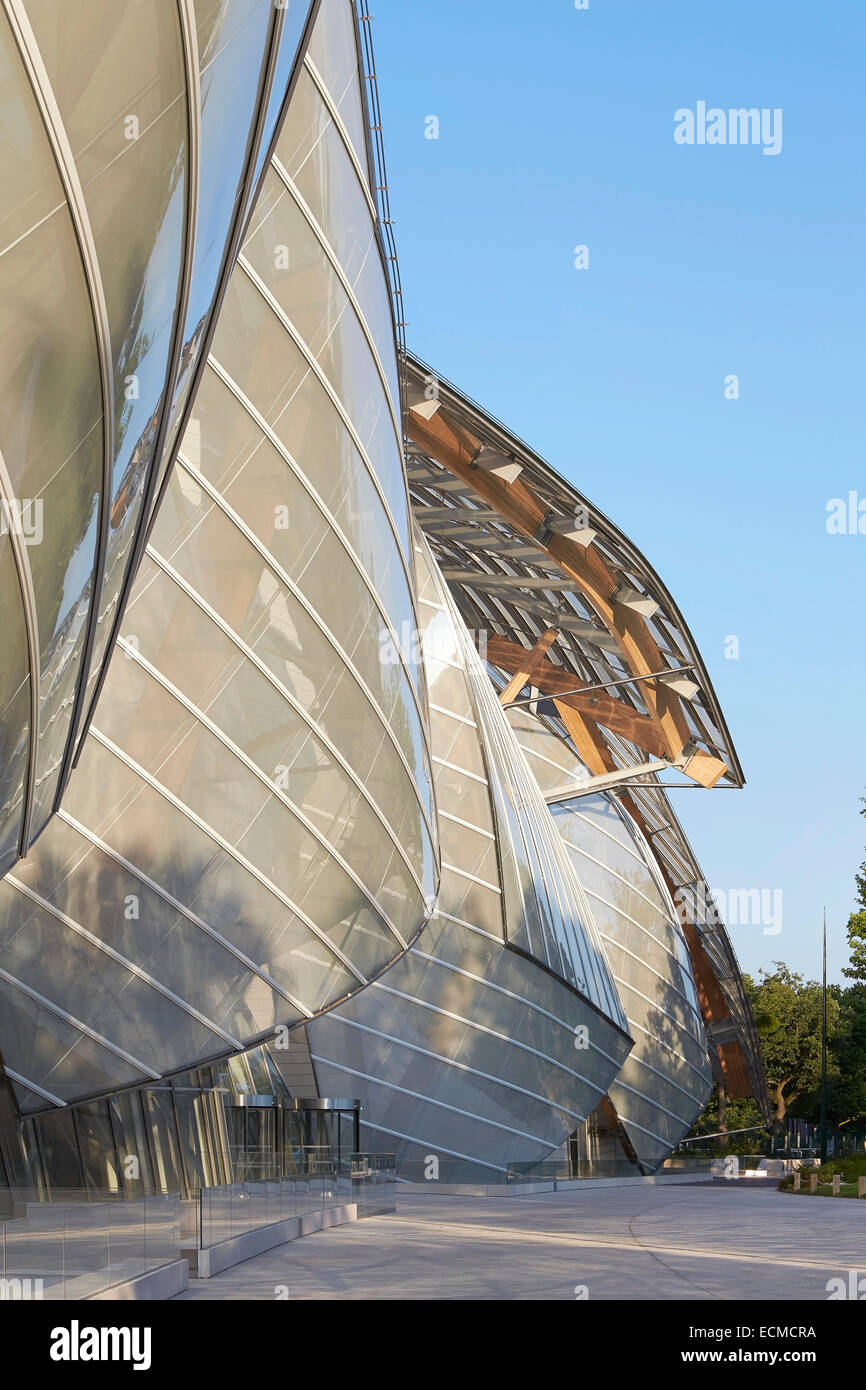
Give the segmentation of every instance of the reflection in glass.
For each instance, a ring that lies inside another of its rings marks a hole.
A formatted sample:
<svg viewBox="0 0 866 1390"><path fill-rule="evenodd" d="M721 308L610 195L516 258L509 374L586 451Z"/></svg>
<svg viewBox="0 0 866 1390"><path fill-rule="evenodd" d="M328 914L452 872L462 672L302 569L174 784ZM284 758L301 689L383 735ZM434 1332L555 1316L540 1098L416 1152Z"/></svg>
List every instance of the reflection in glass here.
<svg viewBox="0 0 866 1390"><path fill-rule="evenodd" d="M110 614L125 573L143 491L158 432L179 289L183 245L187 144L186 85L177 12L170 6L154 6L151 0L90 0L87 25L72 5L58 6L51 0L30 0L28 12L71 145L91 227L107 309L113 362L115 427L113 477L105 588L91 670L99 668L104 654ZM100 44L94 51L93 32L100 32Z"/></svg>
<svg viewBox="0 0 866 1390"><path fill-rule="evenodd" d="M107 1101L93 1101L76 1107L79 1144L86 1185L96 1192L105 1193L116 1193L120 1191L120 1175Z"/></svg>
<svg viewBox="0 0 866 1390"><path fill-rule="evenodd" d="M29 661L21 592L9 534L0 534L0 600L3 606L3 658L0 664L0 875L4 874L17 857L30 742L30 682Z"/></svg>
<svg viewBox="0 0 866 1390"><path fill-rule="evenodd" d="M171 1090L166 1087L161 1089L149 1089L143 1092L143 1097L151 1152L153 1161L156 1192L170 1193L179 1191L181 1180Z"/></svg>
<svg viewBox="0 0 866 1390"><path fill-rule="evenodd" d="M628 1016L635 1046L610 1089L610 1098L639 1158L652 1170L689 1128L705 1101L712 1080L700 1008L685 942L671 897L652 866L652 855L638 828L612 795L589 795L551 806L553 816L590 903Z"/></svg>

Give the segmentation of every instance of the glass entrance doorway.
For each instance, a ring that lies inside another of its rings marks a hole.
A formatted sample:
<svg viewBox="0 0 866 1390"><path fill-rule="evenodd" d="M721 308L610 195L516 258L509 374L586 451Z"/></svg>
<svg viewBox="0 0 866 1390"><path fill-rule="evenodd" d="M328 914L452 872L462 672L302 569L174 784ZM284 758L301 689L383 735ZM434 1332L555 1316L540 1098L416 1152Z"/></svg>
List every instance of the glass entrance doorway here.
<svg viewBox="0 0 866 1390"><path fill-rule="evenodd" d="M360 1101L340 1099L296 1099L282 1103L272 1097L246 1095L232 1097L226 1106L227 1127L234 1181L260 1181L280 1178L298 1172L329 1168L337 1159L346 1162L359 1151L359 1127Z"/></svg>
<svg viewBox="0 0 866 1390"><path fill-rule="evenodd" d="M229 1138L234 1176L237 1181L254 1181L273 1177L275 1161L277 1154L277 1120L279 1113L272 1103L266 1106L234 1105L227 1107L229 1127Z"/></svg>
<svg viewBox="0 0 866 1390"><path fill-rule="evenodd" d="M312 1098L298 1098L293 1101L294 1108L300 1119L301 1141L305 1149L319 1153L326 1158L347 1160L360 1151L360 1101L352 1099Z"/></svg>

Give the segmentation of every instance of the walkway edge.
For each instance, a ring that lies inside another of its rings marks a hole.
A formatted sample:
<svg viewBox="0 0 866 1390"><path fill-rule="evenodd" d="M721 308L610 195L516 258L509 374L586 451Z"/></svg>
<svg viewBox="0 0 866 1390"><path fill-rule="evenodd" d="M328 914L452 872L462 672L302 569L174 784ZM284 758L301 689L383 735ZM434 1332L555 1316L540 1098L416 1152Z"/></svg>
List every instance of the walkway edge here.
<svg viewBox="0 0 866 1390"><path fill-rule="evenodd" d="M170 1299L186 1290L190 1281L190 1266L187 1258L182 1258L156 1269L111 1286L92 1295L86 1301L162 1301Z"/></svg>
<svg viewBox="0 0 866 1390"><path fill-rule="evenodd" d="M534 1183L492 1184L452 1184L436 1182L410 1183L397 1183L397 1194L416 1195L465 1196L480 1197L525 1197L560 1191L578 1191L649 1185L664 1186L680 1184L703 1184L713 1182L710 1174L697 1173L648 1176L638 1175L614 1178L552 1180Z"/></svg>
<svg viewBox="0 0 866 1390"><path fill-rule="evenodd" d="M357 1203L349 1203L264 1226L203 1249L188 1252L197 1259L197 1268L194 1272L197 1279L206 1279L279 1246L309 1234L359 1219Z"/></svg>

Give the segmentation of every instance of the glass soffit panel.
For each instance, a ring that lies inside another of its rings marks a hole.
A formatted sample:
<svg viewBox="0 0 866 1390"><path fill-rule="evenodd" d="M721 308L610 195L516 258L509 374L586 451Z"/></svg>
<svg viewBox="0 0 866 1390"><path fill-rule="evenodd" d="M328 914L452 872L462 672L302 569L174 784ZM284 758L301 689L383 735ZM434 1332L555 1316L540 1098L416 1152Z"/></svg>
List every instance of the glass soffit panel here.
<svg viewBox="0 0 866 1390"><path fill-rule="evenodd" d="M345 125L360 167L367 171L366 122L363 109L354 12L351 0L326 0L322 7L310 41L308 53Z"/></svg>
<svg viewBox="0 0 866 1390"><path fill-rule="evenodd" d="M53 800L83 645L83 624L89 605L96 539L96 510L102 484L102 397L92 309L75 232L41 116L4 16L0 20L0 145L7 212L0 224L0 295L6 308L0 328L0 437L17 504L35 520L39 543L28 546L38 621L40 657L40 739L32 834L39 833Z"/></svg>

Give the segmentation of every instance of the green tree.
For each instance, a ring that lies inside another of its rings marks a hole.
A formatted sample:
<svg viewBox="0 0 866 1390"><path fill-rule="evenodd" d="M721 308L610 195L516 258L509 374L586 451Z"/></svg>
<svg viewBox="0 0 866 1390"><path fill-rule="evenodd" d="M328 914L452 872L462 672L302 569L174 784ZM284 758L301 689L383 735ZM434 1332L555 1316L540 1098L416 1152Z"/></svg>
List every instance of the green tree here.
<svg viewBox="0 0 866 1390"><path fill-rule="evenodd" d="M725 1138L716 1140L716 1153L721 1154L747 1154L761 1152L768 1137L759 1107L752 1097L740 1098L720 1097L718 1085L714 1085L709 1101L689 1132L691 1137L729 1132ZM748 1131L741 1134L735 1131Z"/></svg>
<svg viewBox="0 0 866 1390"><path fill-rule="evenodd" d="M745 983L761 1040L768 1085L774 1112L774 1129L780 1130L789 1111L809 1120L814 1120L814 1099L820 1083L821 1053L822 988L818 982L805 980L782 962L776 961L773 973L762 971L757 982L746 976ZM841 1006L839 1000L828 992L827 1011L828 1040L835 1037L839 1029ZM838 1072L838 1064L828 1051L828 1078L832 1066L834 1077Z"/></svg>
<svg viewBox="0 0 866 1390"><path fill-rule="evenodd" d="M866 985L857 983L844 990L833 985L828 992L839 1001L839 1027L831 1049L834 1065L832 1078L828 1087L828 1115L834 1125L841 1128L848 1126L854 1129L866 1127Z"/></svg>
<svg viewBox="0 0 866 1390"><path fill-rule="evenodd" d="M855 876L859 908L849 918L847 927L848 941L851 952L851 959L848 967L843 969L843 973L846 977L857 981L866 982L866 861ZM866 818L866 797L863 801L864 809L859 813Z"/></svg>

